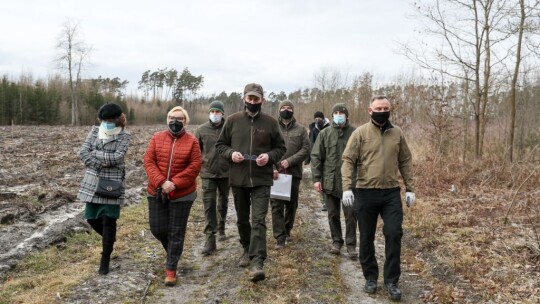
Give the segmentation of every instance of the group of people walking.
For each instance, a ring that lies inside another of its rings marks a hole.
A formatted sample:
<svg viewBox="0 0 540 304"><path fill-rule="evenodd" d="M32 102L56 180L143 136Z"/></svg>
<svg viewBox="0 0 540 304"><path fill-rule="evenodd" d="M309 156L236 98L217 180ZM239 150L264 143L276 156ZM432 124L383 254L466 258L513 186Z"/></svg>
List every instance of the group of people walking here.
<svg viewBox="0 0 540 304"><path fill-rule="evenodd" d="M217 250L217 240L224 240L229 191L233 193L239 239L243 251L237 265L248 268L249 279L254 282L265 280L264 263L267 257L266 218L270 206L272 217L272 229L278 251L294 240L291 233L295 222L300 184L303 174L303 164L310 165L314 189L322 194L323 210L327 210L332 242L329 253L339 255L344 244L350 259L359 259L366 281L364 289L368 294L377 292L378 268L374 247L374 239L378 216L383 217L385 242L384 286L392 299L399 300L402 294L398 287L403 214L398 173L402 175L406 190L407 206L413 206L415 199L412 171L412 156L401 129L390 122L391 103L385 96L374 96L368 111L372 120L357 129L349 123L349 110L344 103L335 104L332 109L332 120L327 119L322 112L315 112L309 131L295 120L295 104L287 100L280 102L277 119L261 111L261 106L265 101L263 87L252 82L244 87L244 109L225 118L224 104L215 100L209 105L207 122L191 133L185 130L190 118L186 110L178 106L167 112L167 129L154 134L143 158L148 181L147 188L150 232L163 246L167 255L165 265L165 286L176 285L176 271L182 253L189 214L197 196L196 179L200 176L203 190L202 197L206 222L204 231L205 241L201 254L207 257ZM85 218L93 229L102 236L102 252L99 274L107 274L116 236L116 224L124 198L124 187L105 196L95 193L105 180L123 183L125 178L124 158L130 142L130 134L125 130L126 118L117 104L109 103L101 107L97 114L100 125L91 129L79 153L87 169L77 198L86 203ZM271 198L271 187L280 174L292 175L290 196L288 200ZM340 216L342 207L345 220L345 237L343 237ZM360 233L359 251L357 247L357 226Z"/></svg>

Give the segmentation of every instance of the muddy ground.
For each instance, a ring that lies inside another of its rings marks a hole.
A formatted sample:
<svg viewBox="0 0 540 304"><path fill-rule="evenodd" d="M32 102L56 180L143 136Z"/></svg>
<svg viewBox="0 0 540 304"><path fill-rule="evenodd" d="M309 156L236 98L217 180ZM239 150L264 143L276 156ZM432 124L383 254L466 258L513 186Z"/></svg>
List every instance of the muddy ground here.
<svg viewBox="0 0 540 304"><path fill-rule="evenodd" d="M5 277L24 256L52 245L61 246L68 233L88 231L88 227L82 219L83 205L75 200L76 195L83 172L83 165L76 154L90 127L17 127L0 127L0 286ZM68 297L56 299L60 303L236 303L245 291L238 282L247 281L246 269L236 267L236 260L241 252L235 222L235 215L231 196L226 230L227 240L218 243L218 252L208 257L202 257L199 253L203 244L204 218L194 213L190 220L185 250L179 266L179 284L171 289L161 285L162 275L163 253L147 229L140 232L140 237L147 238L150 245L141 258L140 252L131 252L129 248L123 253L114 255L111 274L104 276L95 275L74 288ZM265 264L267 279L251 287L250 292L264 291L265 286L280 286L280 277L275 274L276 261L290 255L305 254L306 271L310 271L310 281L297 291L297 298L284 298L276 294L275 303L329 303L327 294L342 293L347 303L389 303L385 293L381 291L370 297L361 290L364 283L358 261L350 261L343 253L339 257L329 254L330 236L325 212L321 211L318 194L313 191L309 178L309 167L305 167L305 182L302 186L297 222L298 229L293 230L293 241L285 249L278 251L274 249L275 241L269 234L268 241L268 259ZM128 128L133 136L126 161L127 167L127 205L140 204L145 192L145 176L142 164L142 157L151 135L162 126L144 127L135 126ZM424 303L431 287L417 274L408 269L408 265L404 262L400 284L404 293L402 303ZM328 268L324 261L336 261L337 258L342 281L328 286L327 281L333 279L333 270ZM381 268L384 261L384 247L379 228L376 247ZM406 231L403 239L405 244L412 241ZM269 231L272 223L267 221ZM342 288L334 288L341 283Z"/></svg>

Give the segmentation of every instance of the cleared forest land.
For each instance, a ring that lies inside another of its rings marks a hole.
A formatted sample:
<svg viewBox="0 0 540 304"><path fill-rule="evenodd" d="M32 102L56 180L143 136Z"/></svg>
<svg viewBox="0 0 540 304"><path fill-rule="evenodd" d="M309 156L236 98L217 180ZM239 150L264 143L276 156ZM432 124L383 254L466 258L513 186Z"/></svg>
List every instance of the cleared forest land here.
<svg viewBox="0 0 540 304"><path fill-rule="evenodd" d="M363 280L358 262L348 260L345 254L334 256L329 253L330 240L325 213L321 211L318 195L312 190L309 166L305 167L297 224L293 232L294 241L282 250L274 250L270 213L267 220L269 257L265 265L267 280L254 284L249 281L244 269L236 267L236 259L240 254L232 196L227 221L227 240L218 243L217 253L202 258L204 219L200 194L189 221L185 250L179 268L179 284L171 289L162 285L164 256L162 248L149 232L145 192L146 181L141 159L151 135L165 126L128 126L133 136L127 159L127 206L123 209L110 274L106 276L97 275L101 239L94 233L90 233L81 216L82 204L74 199L84 170L77 152L90 127L17 126L0 128L0 303L357 303L389 303L384 290L369 298L362 292ZM453 158L435 157L428 154L409 136L415 159L418 201L412 210L405 208L401 285L404 303L540 303L540 173L538 156L528 155L512 165L487 156L481 161L460 162ZM384 260L384 242L379 228L376 243L380 268Z"/></svg>

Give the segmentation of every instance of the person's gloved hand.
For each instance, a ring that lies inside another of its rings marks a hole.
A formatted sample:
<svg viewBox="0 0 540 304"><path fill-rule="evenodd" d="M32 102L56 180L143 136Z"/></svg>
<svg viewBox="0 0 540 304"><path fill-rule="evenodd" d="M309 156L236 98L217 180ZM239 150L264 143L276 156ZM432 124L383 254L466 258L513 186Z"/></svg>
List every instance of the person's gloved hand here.
<svg viewBox="0 0 540 304"><path fill-rule="evenodd" d="M352 190L348 190L343 192L342 201L343 206L352 206L354 202L354 195Z"/></svg>
<svg viewBox="0 0 540 304"><path fill-rule="evenodd" d="M416 199L415 194L414 192L406 192L406 195L405 193L407 207L411 208L414 204Z"/></svg>

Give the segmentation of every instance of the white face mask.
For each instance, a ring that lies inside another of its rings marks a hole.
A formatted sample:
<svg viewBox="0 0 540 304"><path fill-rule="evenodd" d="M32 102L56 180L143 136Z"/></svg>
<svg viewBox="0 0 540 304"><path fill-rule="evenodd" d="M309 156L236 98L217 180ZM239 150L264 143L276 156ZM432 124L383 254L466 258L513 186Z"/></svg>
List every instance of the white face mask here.
<svg viewBox="0 0 540 304"><path fill-rule="evenodd" d="M222 118L222 114L216 114L210 113L209 115L209 119L212 123L216 123L221 122Z"/></svg>

